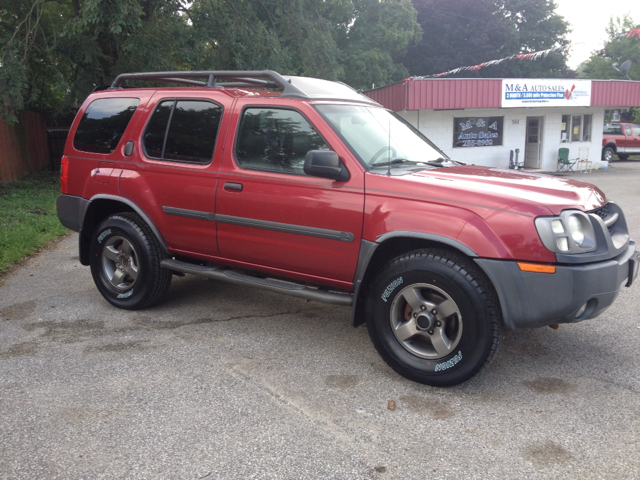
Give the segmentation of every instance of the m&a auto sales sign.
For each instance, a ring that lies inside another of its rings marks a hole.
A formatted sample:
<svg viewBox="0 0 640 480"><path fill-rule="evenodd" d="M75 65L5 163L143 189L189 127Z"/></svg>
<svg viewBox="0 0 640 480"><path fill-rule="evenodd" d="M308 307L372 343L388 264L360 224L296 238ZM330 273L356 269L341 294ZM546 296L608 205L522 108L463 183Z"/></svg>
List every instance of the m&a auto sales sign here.
<svg viewBox="0 0 640 480"><path fill-rule="evenodd" d="M501 106L505 108L516 107L556 107L579 106L591 106L591 80L559 79L502 79L502 87Z"/></svg>

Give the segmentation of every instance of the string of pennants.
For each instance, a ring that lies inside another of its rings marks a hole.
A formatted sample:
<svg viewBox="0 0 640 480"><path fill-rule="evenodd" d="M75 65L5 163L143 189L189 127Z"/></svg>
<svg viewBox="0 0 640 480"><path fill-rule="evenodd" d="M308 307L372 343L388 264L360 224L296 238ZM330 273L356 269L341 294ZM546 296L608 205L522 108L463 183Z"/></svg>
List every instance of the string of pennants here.
<svg viewBox="0 0 640 480"><path fill-rule="evenodd" d="M431 78L437 78L455 74L466 71L476 71L486 67L498 65L504 62L516 59L519 60L537 60L546 57L551 54L567 52L574 46L583 44L583 42L579 42L570 45L554 47L549 49L525 54L516 54L500 59L486 62L476 65L459 67L455 69L437 74L422 76L413 76L405 80L419 80ZM621 40L628 37L638 37L640 40L640 28L617 34L614 40Z"/></svg>

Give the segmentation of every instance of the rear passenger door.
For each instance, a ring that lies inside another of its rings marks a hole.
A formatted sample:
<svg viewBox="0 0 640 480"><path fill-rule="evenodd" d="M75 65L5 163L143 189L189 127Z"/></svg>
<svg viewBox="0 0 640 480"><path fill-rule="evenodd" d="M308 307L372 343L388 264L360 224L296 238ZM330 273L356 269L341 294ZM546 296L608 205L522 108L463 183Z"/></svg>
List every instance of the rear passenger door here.
<svg viewBox="0 0 640 480"><path fill-rule="evenodd" d="M160 231L169 249L175 254L202 255L216 255L218 251L216 240L215 216L215 192L217 180L215 150L223 121L225 108L230 107L223 102L201 97L164 97L152 99L148 108L152 111L139 137L135 151L138 158L134 168L123 172L120 181L121 192L143 208L152 219Z"/></svg>
<svg viewBox="0 0 640 480"><path fill-rule="evenodd" d="M254 104L237 107L232 123L236 126L234 147L226 149L220 172L216 215L220 253L227 258L257 267L264 267L280 274L348 288L352 283L357 263L361 236L364 204L363 171L333 132L323 129L323 134L313 125L324 121L309 105L301 104L299 109ZM351 174L349 181L341 182L305 175L303 167L308 150L332 150L337 153Z"/></svg>

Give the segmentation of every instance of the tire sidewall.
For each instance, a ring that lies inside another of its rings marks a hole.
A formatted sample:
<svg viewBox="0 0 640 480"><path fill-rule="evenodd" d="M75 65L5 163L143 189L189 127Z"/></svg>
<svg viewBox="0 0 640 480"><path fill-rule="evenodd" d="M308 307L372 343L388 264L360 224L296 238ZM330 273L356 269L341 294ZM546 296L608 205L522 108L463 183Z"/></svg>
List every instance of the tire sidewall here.
<svg viewBox="0 0 640 480"><path fill-rule="evenodd" d="M152 267L147 244L141 232L121 216L115 216L104 221L95 231L91 239L90 252L90 263L92 276L98 289L105 299L115 306L125 309L135 309L146 297L151 284L146 280ZM126 290L118 290L113 286L105 275L102 263L102 253L104 245L114 236L122 237L131 243L136 253L139 265L138 276L134 285Z"/></svg>
<svg viewBox="0 0 640 480"><path fill-rule="evenodd" d="M426 255L413 258L405 258L384 269L381 275L374 281L367 304L367 320L368 328L374 330L372 337L381 354L391 360L391 365L404 376L413 380L434 385L449 385L459 383L472 376L482 367L491 349L491 342L493 334L492 322L488 315L480 294L465 274L465 270L457 270L446 264L438 257L427 259ZM454 300L460 310L463 330L459 343L451 353L439 359L427 359L416 356L404 348L394 335L390 322L391 305L403 288L419 283L431 284L443 290Z"/></svg>

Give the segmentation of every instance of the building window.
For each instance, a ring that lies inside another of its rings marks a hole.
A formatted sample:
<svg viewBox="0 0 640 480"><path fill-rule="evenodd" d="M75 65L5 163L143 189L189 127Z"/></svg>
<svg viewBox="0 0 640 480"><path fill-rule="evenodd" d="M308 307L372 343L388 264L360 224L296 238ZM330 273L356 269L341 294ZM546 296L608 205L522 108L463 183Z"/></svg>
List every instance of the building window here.
<svg viewBox="0 0 640 480"><path fill-rule="evenodd" d="M586 142L591 141L592 115L562 115L561 134L561 143L576 142Z"/></svg>

